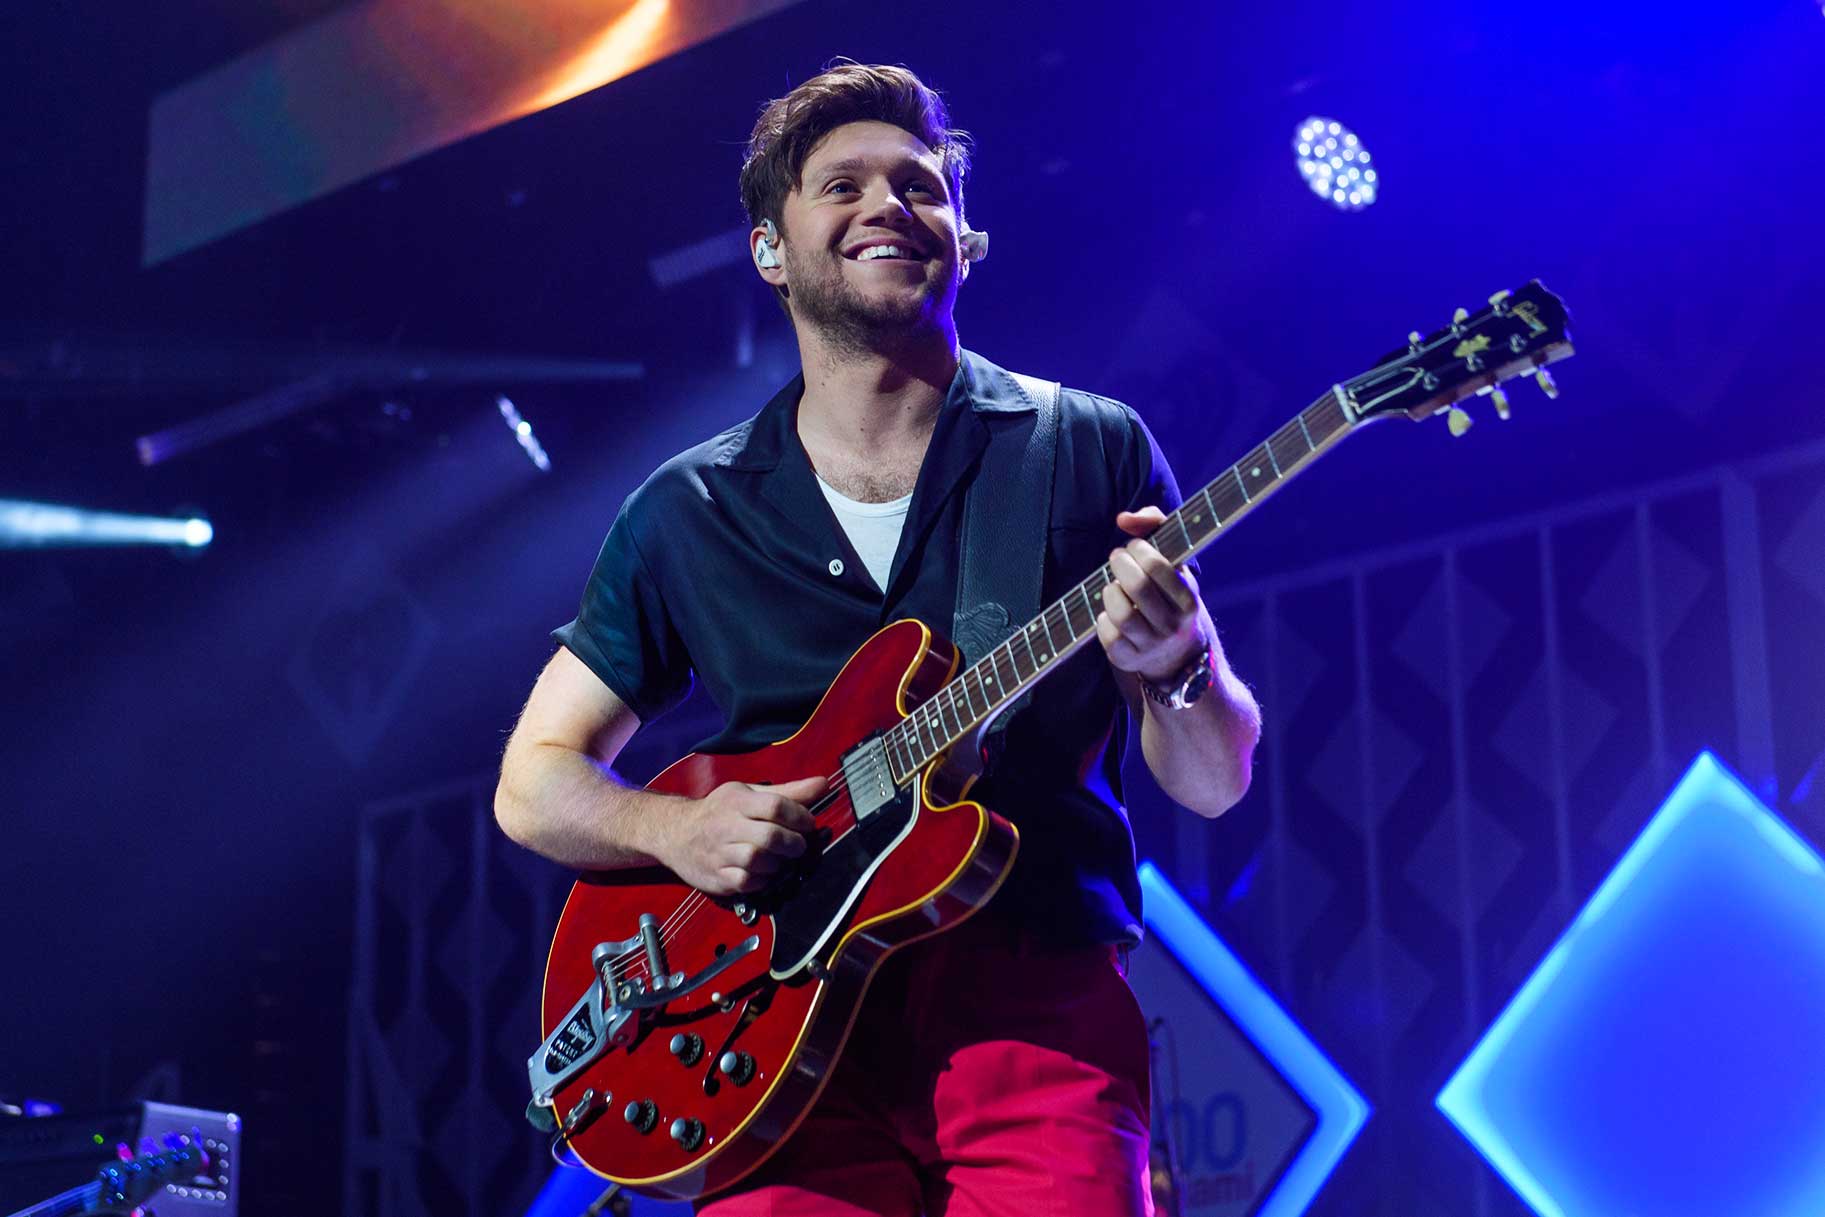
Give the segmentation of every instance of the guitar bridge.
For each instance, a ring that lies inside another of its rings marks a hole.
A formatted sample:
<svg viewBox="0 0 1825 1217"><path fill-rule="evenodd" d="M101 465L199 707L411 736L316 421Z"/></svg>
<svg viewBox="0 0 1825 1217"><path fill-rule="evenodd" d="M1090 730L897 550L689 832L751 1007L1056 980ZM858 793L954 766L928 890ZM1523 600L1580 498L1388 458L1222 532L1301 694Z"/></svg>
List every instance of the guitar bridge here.
<svg viewBox="0 0 1825 1217"><path fill-rule="evenodd" d="M527 1118L543 1128L542 1110L550 1107L557 1092L613 1048L625 1046L635 1039L641 1018L702 987L760 946L759 936L751 936L733 946L714 962L692 975L665 972L657 919L646 913L641 918L641 933L622 942L599 943L590 954L598 976L527 1061L532 1097ZM636 951L646 958L650 969L648 979L622 976L616 964Z"/></svg>

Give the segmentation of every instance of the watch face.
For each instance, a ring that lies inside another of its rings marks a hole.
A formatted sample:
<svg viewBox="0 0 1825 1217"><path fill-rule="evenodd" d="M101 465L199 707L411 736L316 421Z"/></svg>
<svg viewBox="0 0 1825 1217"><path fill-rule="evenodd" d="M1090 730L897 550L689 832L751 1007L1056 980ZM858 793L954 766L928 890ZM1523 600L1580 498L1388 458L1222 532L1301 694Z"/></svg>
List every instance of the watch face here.
<svg viewBox="0 0 1825 1217"><path fill-rule="evenodd" d="M1141 683L1145 692L1156 702L1174 709L1184 709L1194 704L1208 688L1213 678L1211 652L1207 649L1188 664L1181 679L1170 689L1163 689L1144 679Z"/></svg>
<svg viewBox="0 0 1825 1217"><path fill-rule="evenodd" d="M1186 679L1182 698L1183 704L1189 706L1199 699L1212 683L1213 673L1211 654L1208 648L1200 654L1196 666Z"/></svg>

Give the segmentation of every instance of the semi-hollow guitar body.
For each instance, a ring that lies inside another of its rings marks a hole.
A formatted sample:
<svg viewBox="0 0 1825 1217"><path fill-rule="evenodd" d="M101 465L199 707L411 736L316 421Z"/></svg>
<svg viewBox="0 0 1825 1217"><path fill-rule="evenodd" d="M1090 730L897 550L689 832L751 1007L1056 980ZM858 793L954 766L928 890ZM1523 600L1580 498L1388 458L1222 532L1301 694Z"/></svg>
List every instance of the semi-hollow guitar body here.
<svg viewBox="0 0 1825 1217"><path fill-rule="evenodd" d="M660 870L587 874L573 888L552 944L543 991L543 1041L528 1062L532 1122L566 1142L590 1168L633 1189L688 1199L733 1185L759 1165L797 1125L821 1090L875 970L892 950L960 922L988 901L1012 867L1018 837L1010 823L964 798L978 773L982 735L1010 706L1094 638L1101 591L1115 577L1106 563L958 674L956 650L916 620L883 628L851 657L805 726L789 739L745 755L687 755L649 784L654 791L696 798L731 780L763 785L828 774L832 788L811 805L818 831L800 865L753 896L714 901ZM1535 280L1423 337L1416 332L1364 373L1337 384L1178 507L1147 538L1170 563L1183 563L1359 427L1384 418L1447 415L1456 435L1471 421L1455 403L1483 395L1506 417L1504 382L1531 373L1550 397L1558 391L1545 367L1572 354L1563 302Z"/></svg>
<svg viewBox="0 0 1825 1217"><path fill-rule="evenodd" d="M811 804L819 833L801 871L752 900L711 900L660 869L589 873L574 885L554 936L544 983L545 1064L555 1078L574 1057L597 1056L552 1091L552 1109L569 1114L593 1091L567 1141L585 1165L640 1191L688 1198L730 1186L755 1168L797 1124L819 1094L878 965L896 948L956 924L987 902L1012 865L1018 839L1012 824L963 797L976 773L967 763L932 762L908 787L862 793L868 766L843 760L860 743L892 726L950 678L956 652L920 622L907 620L885 627L851 657L806 725L789 739L743 755L689 754L660 773L649 790L698 798L730 780L764 785L824 774L844 775L836 790ZM655 1003L633 1011L620 1027L597 1025L579 1001L600 979L626 991L624 1001ZM658 939L657 969L642 935L642 917Z"/></svg>

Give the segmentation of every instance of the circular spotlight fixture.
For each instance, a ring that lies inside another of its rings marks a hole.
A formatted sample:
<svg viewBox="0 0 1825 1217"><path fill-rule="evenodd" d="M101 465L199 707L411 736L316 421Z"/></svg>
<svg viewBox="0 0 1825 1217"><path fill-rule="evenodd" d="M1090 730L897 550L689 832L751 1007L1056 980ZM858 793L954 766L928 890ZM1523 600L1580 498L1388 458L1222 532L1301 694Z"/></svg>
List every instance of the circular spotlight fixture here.
<svg viewBox="0 0 1825 1217"><path fill-rule="evenodd" d="M1313 116L1301 123L1292 141L1299 173L1313 193L1340 210L1358 211L1375 202L1379 187L1377 171L1371 167L1372 156L1355 133L1334 120Z"/></svg>

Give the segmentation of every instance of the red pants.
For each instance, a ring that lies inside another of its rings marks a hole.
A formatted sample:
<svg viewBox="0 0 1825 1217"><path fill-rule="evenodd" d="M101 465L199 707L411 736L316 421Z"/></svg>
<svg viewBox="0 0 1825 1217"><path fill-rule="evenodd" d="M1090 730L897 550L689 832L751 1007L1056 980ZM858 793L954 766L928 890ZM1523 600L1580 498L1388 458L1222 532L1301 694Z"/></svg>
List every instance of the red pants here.
<svg viewBox="0 0 1825 1217"><path fill-rule="evenodd" d="M784 1146L734 1193L701 1202L700 1217L1148 1217L1153 1212L1148 1185L1149 1065L1144 1018L1107 947L1065 952L1034 947L1016 932L981 915L964 926L896 953L876 977L845 1050L820 1101Z"/></svg>

